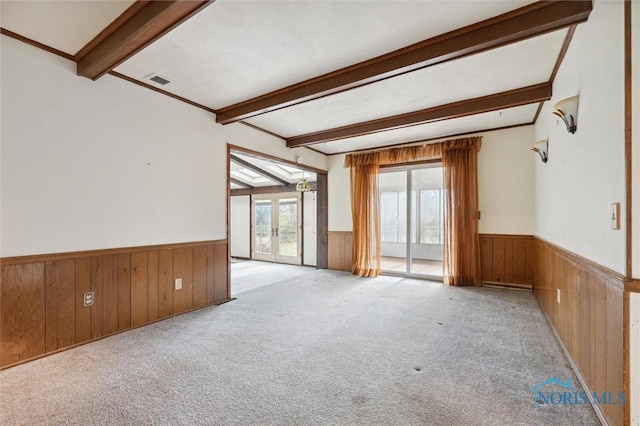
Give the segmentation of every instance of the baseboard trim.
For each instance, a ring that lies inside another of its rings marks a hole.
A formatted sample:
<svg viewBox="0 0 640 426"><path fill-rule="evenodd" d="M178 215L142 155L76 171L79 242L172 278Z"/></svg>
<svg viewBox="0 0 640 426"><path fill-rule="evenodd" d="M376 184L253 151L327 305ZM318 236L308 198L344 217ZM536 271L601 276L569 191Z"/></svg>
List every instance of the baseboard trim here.
<svg viewBox="0 0 640 426"><path fill-rule="evenodd" d="M546 313L536 297L536 301L542 312L556 339L570 364L572 369L576 375L582 387L587 394L590 403L603 426L610 426L606 419L599 406L594 402L591 390L579 369L573 359Z"/></svg>

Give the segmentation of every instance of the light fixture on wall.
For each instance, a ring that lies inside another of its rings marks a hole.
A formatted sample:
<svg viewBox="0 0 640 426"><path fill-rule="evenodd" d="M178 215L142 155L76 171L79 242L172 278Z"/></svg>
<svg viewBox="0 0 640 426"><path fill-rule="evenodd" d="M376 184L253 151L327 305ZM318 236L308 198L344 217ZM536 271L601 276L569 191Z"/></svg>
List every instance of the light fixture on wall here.
<svg viewBox="0 0 640 426"><path fill-rule="evenodd" d="M535 142L533 148L532 146L531 150L537 153L540 157L543 163L547 163L548 159L548 140L541 140L536 142Z"/></svg>
<svg viewBox="0 0 640 426"><path fill-rule="evenodd" d="M554 109L553 114L560 118L565 124L568 132L572 134L576 132L577 128L577 118L578 102L579 96L572 96L574 97L567 98L556 103L553 107Z"/></svg>

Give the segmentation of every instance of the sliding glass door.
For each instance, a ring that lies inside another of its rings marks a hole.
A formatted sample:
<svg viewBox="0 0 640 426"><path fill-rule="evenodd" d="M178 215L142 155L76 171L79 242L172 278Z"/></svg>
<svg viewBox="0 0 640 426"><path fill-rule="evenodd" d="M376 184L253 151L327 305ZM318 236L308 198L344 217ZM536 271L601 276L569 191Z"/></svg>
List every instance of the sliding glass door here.
<svg viewBox="0 0 640 426"><path fill-rule="evenodd" d="M270 195L257 195L253 197L253 234L252 259L283 263L301 264L301 241L300 230L301 222L300 193L286 193Z"/></svg>
<svg viewBox="0 0 640 426"><path fill-rule="evenodd" d="M425 277L442 280L443 229L442 168L440 163L416 167L396 169L381 172L379 176L380 194L380 209L382 270L386 273Z"/></svg>

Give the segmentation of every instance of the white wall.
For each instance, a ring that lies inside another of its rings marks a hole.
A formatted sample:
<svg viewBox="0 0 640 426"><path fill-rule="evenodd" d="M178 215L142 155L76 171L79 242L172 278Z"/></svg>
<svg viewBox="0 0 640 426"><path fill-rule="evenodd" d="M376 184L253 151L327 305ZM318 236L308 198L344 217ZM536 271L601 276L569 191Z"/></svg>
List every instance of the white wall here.
<svg viewBox="0 0 640 426"><path fill-rule="evenodd" d="M529 235L534 233L533 206L533 162L539 157L530 150L533 144L533 126L527 126L485 133L481 150L478 155L478 164L479 206L481 213L481 219L479 223L479 232L491 234L520 234Z"/></svg>
<svg viewBox="0 0 640 426"><path fill-rule="evenodd" d="M623 19L623 2L607 2L597 1L587 23L579 25L554 83L552 100L545 103L535 128L536 140L549 138L549 160L547 164L535 162L535 235L625 275L625 216L624 126ZM556 125L551 106L557 101L576 94L580 94L577 130L576 134L569 134L562 124ZM621 230L610 230L609 219L610 203L621 202Z"/></svg>
<svg viewBox="0 0 640 426"><path fill-rule="evenodd" d="M305 265L314 266L316 265L317 229L317 223L316 218L317 214L317 195L316 191L311 191L302 193L303 197L303 258L302 263Z"/></svg>
<svg viewBox="0 0 640 426"><path fill-rule="evenodd" d="M345 169L343 166L345 155L334 155L328 157L328 231L352 231L352 223L350 193L350 174L349 169Z"/></svg>
<svg viewBox="0 0 640 426"><path fill-rule="evenodd" d="M515 234L524 234L528 235L533 233L533 164L537 156L529 150L533 144L533 125L478 134L483 137L483 144L478 159L479 206L482 213L479 227L480 233ZM349 184L349 169L343 169L344 155L329 156L329 231L352 231Z"/></svg>
<svg viewBox="0 0 640 426"><path fill-rule="evenodd" d="M323 169L327 167L326 156L306 149L289 150L281 140L239 124L226 126L216 124L211 114L170 98L108 75L95 82L77 76L74 63L2 35L2 40L1 219L0 256L10 256L217 239L226 239L226 143L235 144L293 161L297 151L304 156L306 164Z"/></svg>
<svg viewBox="0 0 640 426"><path fill-rule="evenodd" d="M230 197L230 230L229 235L230 253L231 257L250 258L251 254L250 250L251 228L251 200L249 195L235 196Z"/></svg>

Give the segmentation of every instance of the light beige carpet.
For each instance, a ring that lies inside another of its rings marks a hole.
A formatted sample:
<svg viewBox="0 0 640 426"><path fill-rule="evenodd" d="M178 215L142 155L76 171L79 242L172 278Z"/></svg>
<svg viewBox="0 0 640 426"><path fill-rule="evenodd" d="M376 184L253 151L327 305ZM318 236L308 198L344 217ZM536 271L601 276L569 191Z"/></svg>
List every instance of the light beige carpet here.
<svg viewBox="0 0 640 426"><path fill-rule="evenodd" d="M599 425L591 406L533 406L532 386L553 377L578 383L531 293L487 288L452 288L431 282L388 277L361 279L342 272L311 271L238 294L237 300L147 326L14 368L0 372L0 424L5 425L23 424L181 425L237 425L300 424L337 425Z"/></svg>

